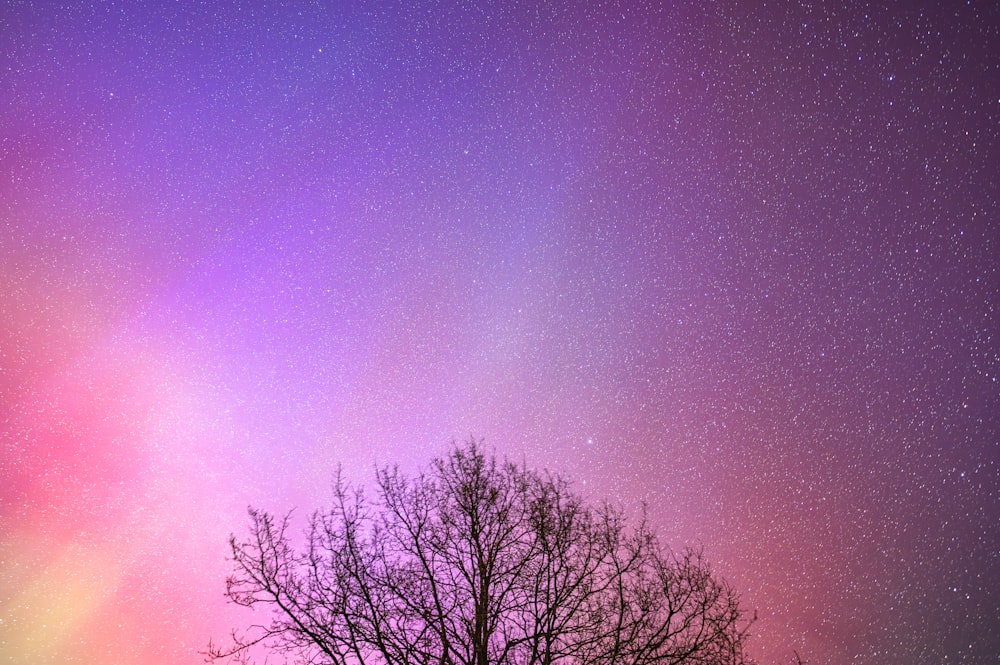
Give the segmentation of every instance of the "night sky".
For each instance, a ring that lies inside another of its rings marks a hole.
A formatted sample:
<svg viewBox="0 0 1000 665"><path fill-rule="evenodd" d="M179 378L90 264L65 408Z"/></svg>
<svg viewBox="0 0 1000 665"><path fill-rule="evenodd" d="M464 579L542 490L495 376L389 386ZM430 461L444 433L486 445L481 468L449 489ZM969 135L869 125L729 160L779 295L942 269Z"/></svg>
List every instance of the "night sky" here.
<svg viewBox="0 0 1000 665"><path fill-rule="evenodd" d="M786 662L794 649L813 663L996 663L1000 631L1000 10L995 2L861 3L541 2L423 3L13 2L0 9L0 663L174 665L201 662L200 649L254 619L224 603L227 537L245 529L247 505L305 516L329 501L335 468L361 483L386 462L413 470L471 434L502 455L566 473L580 492L636 511L643 501L664 544L697 546L758 614L750 651L766 663Z"/></svg>

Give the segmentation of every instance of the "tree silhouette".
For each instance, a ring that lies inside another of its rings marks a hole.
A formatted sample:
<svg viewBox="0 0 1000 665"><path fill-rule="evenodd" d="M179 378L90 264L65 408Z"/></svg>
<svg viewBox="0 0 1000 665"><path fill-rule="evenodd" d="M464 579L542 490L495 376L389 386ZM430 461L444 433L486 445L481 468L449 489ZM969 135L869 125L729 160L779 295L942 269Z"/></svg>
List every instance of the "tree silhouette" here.
<svg viewBox="0 0 1000 665"><path fill-rule="evenodd" d="M433 461L427 471L408 477L392 466L378 470L374 499L336 479L333 507L313 514L302 548L294 547L289 532L289 520L251 509L249 534L245 539L230 538L234 571L227 581L227 597L238 605L268 609L271 622L234 635L228 648L209 646L208 659L246 662L257 648L280 653L296 662L335 665L394 664L435 665L639 665L659 663L736 664L751 662L743 653L748 625L732 588L713 575L698 551L675 553L660 548L644 517L631 528L620 510L608 504L590 507L558 474L533 471L487 454L472 440Z"/></svg>

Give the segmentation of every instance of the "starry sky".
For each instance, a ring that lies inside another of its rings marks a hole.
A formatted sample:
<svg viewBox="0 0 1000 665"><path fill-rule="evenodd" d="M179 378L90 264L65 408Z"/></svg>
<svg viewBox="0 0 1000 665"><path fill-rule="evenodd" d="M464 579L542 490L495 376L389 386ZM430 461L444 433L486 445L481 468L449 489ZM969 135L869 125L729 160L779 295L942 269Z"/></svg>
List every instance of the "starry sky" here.
<svg viewBox="0 0 1000 665"><path fill-rule="evenodd" d="M664 544L698 546L758 614L750 651L764 662L786 662L794 650L814 663L996 662L1000 616L1000 10L994 2L447 2L11 2L0 12L0 662L174 665L200 662L199 650L253 619L224 603L227 537L245 528L247 505L304 516L329 500L334 469L363 484L382 463L415 469L471 434L502 455L565 473L582 493L636 510L643 501Z"/></svg>

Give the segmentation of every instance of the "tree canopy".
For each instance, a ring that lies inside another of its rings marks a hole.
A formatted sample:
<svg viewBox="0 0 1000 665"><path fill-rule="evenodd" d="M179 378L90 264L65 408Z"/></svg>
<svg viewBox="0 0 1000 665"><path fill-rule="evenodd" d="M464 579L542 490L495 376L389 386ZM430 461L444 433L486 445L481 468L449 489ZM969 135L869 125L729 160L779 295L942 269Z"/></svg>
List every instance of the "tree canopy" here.
<svg viewBox="0 0 1000 665"><path fill-rule="evenodd" d="M589 505L561 475L529 469L488 453L472 440L433 460L423 472L408 476L394 466L377 470L373 497L336 478L332 507L313 513L300 546L290 533L290 519L251 509L248 535L231 538L233 572L227 581L227 597L236 604L267 610L269 622L234 635L228 647L209 646L209 659L243 661L260 649L282 654L291 662L337 665L635 665L679 663L734 665L751 662L744 652L748 622L730 585L713 574L698 550L674 552L660 546L644 516L631 526L620 509L610 504Z"/></svg>

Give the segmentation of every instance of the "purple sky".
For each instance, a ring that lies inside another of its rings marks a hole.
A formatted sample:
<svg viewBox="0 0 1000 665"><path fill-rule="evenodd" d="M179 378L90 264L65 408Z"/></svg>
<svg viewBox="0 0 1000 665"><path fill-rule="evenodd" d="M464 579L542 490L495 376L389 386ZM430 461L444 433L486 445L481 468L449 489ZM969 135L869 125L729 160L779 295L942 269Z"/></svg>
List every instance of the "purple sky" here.
<svg viewBox="0 0 1000 665"><path fill-rule="evenodd" d="M305 513L329 501L331 473L341 463L350 479L368 481L376 464L420 465L471 434L503 454L564 472L590 497L648 507L657 531L668 545L697 545L759 614L750 650L766 662L786 661L793 649L814 663L990 662L1000 650L1000 190L1000 10L994 2L862 3L412 3L14 2L0 8L0 648L10 663L185 664L247 617L223 602L227 536L244 528L246 505Z"/></svg>

